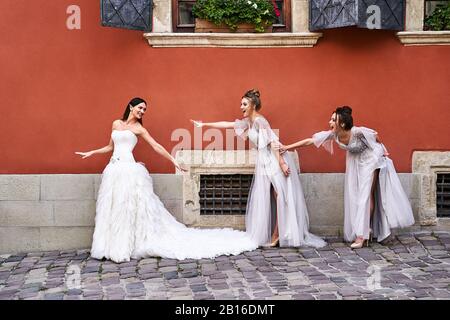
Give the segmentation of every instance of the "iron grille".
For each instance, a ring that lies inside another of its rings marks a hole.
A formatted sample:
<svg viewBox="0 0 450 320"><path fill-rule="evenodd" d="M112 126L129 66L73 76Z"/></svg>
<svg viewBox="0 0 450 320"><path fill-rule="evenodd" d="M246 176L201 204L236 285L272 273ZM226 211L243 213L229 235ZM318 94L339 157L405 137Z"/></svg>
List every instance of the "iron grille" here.
<svg viewBox="0 0 450 320"><path fill-rule="evenodd" d="M151 31L152 27L152 20L153 0L101 0L101 18L102 26L145 31Z"/></svg>
<svg viewBox="0 0 450 320"><path fill-rule="evenodd" d="M200 198L200 215L245 215L246 211L247 201L253 177L251 174L218 174L214 175L200 175L200 190L199 194Z"/></svg>
<svg viewBox="0 0 450 320"><path fill-rule="evenodd" d="M437 174L436 190L437 216L440 217L450 217L450 173L446 173L444 174Z"/></svg>

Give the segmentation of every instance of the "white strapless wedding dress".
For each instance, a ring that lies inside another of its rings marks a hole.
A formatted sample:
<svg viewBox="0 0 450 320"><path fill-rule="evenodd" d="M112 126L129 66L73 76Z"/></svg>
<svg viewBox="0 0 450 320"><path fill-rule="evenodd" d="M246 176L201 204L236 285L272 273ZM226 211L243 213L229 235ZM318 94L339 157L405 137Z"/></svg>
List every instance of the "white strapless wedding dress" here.
<svg viewBox="0 0 450 320"><path fill-rule="evenodd" d="M135 134L129 130L120 131L113 130L111 137L114 143L114 151L110 162L103 171L96 207L95 228L91 252L91 256L98 259L106 258L118 262L128 261L132 258L155 256L182 260L187 259L213 258L220 255L235 255L258 248L257 244L244 232L229 228L215 229L206 229L188 228L179 222L168 212L159 198L154 192L151 176L143 165L135 161L132 152L138 140Z"/></svg>

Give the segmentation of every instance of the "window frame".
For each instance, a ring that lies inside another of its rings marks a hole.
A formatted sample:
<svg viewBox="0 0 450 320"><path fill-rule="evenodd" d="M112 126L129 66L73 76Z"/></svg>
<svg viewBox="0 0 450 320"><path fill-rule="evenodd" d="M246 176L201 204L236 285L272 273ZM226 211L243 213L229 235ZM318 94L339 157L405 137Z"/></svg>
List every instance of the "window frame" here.
<svg viewBox="0 0 450 320"><path fill-rule="evenodd" d="M178 20L179 16L179 8L178 4L180 0L175 0L171 0L172 10L172 27L174 33L194 33L195 29L194 25L180 25ZM281 0L285 2L283 8L284 19L285 24L282 25L278 24L274 24L272 32L276 33L281 32L291 32L292 28L291 13L292 9L291 8L291 0ZM183 2L190 2L194 3L197 0L181 0Z"/></svg>

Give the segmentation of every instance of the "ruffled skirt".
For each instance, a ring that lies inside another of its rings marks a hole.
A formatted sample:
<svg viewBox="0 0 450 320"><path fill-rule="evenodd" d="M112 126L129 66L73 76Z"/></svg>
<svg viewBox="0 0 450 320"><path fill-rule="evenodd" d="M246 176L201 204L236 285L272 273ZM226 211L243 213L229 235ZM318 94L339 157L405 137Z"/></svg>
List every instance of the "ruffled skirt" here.
<svg viewBox="0 0 450 320"><path fill-rule="evenodd" d="M213 258L220 255L235 255L257 248L257 244L248 237L246 233L229 228L213 229L206 229L188 228L179 222L168 212L159 198L154 192L151 176L142 164L134 162L118 162L108 164L103 173L96 206L95 228L91 252L91 256L98 259L105 258L110 259L116 262L128 261L132 258L150 257L151 256L178 259L190 259Z"/></svg>

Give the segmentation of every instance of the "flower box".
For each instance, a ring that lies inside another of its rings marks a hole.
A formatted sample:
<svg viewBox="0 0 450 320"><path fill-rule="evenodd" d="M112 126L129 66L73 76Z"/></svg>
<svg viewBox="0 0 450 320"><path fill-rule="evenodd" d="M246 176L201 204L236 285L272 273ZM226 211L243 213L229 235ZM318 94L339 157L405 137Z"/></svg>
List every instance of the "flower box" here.
<svg viewBox="0 0 450 320"><path fill-rule="evenodd" d="M233 31L227 26L225 24L217 25L209 21L203 19L195 18L195 33L230 33L234 32L237 33L252 33L256 32L253 25L247 23L243 23L239 24L237 30ZM273 26L271 25L264 28L264 32L269 33L273 31Z"/></svg>

